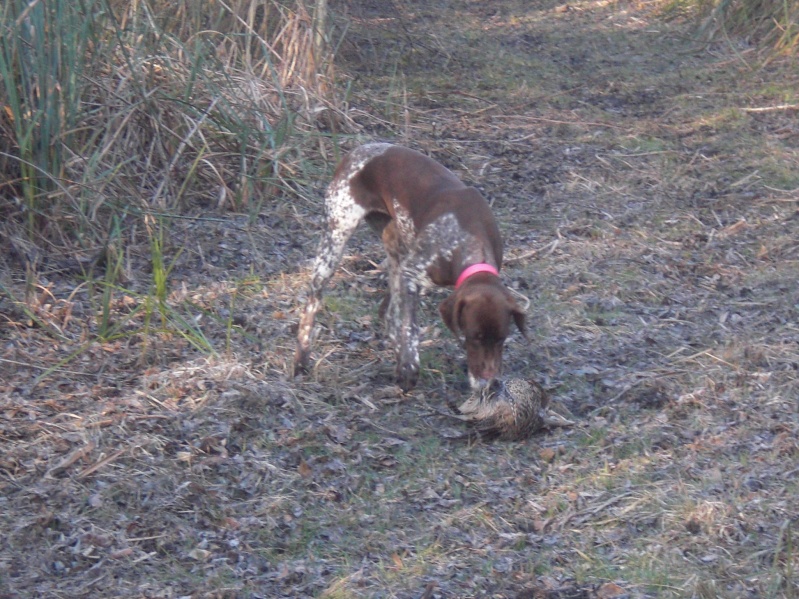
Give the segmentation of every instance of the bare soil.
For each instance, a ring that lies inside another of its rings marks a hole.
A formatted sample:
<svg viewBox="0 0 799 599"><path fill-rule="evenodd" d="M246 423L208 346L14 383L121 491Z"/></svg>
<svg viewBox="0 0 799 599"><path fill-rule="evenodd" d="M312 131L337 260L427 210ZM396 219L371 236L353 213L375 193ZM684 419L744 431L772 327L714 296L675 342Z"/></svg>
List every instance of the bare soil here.
<svg viewBox="0 0 799 599"><path fill-rule="evenodd" d="M87 287L65 272L44 269L27 304L37 320L4 297L0 382L0 597L440 597L547 598L676 597L799 597L799 231L799 137L796 63L777 59L768 63L741 39L715 43L695 37L693 23L666 19L659 3L443 0L334 4L339 24L350 23L340 50L342 85L351 84L350 114L363 130L334 140L344 150L366 140L391 140L421 149L456 171L490 198L506 239L505 281L526 298L531 344L515 335L506 347L506 374L534 378L550 390L556 408L578 424L540 434L524 444L452 442L463 426L440 413L467 392L462 350L436 317L444 292L433 292L424 300L423 376L417 389L405 396L394 386L392 352L376 322L383 286L381 246L365 230L354 238L321 313L314 372L299 381L289 377L296 322L321 221L321 194L338 152L331 146L316 188L265 205L255 222L242 215L210 215L174 223L167 251L177 259L171 273L169 305L203 330L212 354L176 332L141 335L143 312L136 312L151 285L147 247L132 248L112 316L122 335L105 343L92 342L99 306ZM24 276L8 257L3 282L23 296Z"/></svg>

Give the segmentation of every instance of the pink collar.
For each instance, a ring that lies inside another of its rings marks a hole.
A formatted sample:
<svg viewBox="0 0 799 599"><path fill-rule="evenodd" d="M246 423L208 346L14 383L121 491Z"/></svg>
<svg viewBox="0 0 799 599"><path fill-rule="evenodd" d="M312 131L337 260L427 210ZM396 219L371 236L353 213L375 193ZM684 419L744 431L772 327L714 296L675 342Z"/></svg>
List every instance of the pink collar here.
<svg viewBox="0 0 799 599"><path fill-rule="evenodd" d="M487 272L497 276L499 275L497 268L487 263L478 263L465 268L458 278L454 288L457 289L470 277L475 274L482 272Z"/></svg>

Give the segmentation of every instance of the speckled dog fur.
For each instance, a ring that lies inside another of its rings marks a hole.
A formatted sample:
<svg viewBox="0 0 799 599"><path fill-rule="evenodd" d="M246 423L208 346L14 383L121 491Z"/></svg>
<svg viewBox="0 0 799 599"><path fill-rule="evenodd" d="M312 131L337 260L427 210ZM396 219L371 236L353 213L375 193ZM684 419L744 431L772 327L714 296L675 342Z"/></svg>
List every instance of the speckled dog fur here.
<svg viewBox="0 0 799 599"><path fill-rule="evenodd" d="M389 299L385 315L389 336L395 347L398 383L406 390L416 385L419 372L419 333L416 316L419 292L427 285L452 286L465 268L478 263L490 265L498 274L502 259L502 243L498 228L488 205L476 189L464 185L455 175L433 160L413 150L389 144L379 143L361 146L349 154L338 167L326 192L325 205L327 226L316 253L307 304L300 318L294 362L295 373L304 372L308 367L315 314L320 307L323 289L332 276L349 239L361 221L366 219L381 235L388 257ZM439 308L448 327L465 341L470 382L474 388L484 387L497 375L501 366L502 346L513 321L524 334L524 315L495 274L484 272L470 276Z"/></svg>

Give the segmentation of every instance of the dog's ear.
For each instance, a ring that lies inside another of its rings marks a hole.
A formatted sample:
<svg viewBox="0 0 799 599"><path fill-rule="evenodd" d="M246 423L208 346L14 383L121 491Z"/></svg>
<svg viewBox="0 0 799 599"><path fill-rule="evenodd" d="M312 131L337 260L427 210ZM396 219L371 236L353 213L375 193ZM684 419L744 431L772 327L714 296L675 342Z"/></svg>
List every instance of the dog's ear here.
<svg viewBox="0 0 799 599"><path fill-rule="evenodd" d="M439 305L439 311L444 322L459 340L461 337L459 322L463 304L462 300L458 299L457 294L453 293Z"/></svg>
<svg viewBox="0 0 799 599"><path fill-rule="evenodd" d="M507 292L507 297L511 314L517 327L525 340L529 343L529 338L527 335L525 323L525 313L512 296Z"/></svg>
<svg viewBox="0 0 799 599"><path fill-rule="evenodd" d="M523 311L517 306L512 307L512 315L516 325L520 331L524 339L529 343L529 338L527 335L525 324L525 315Z"/></svg>

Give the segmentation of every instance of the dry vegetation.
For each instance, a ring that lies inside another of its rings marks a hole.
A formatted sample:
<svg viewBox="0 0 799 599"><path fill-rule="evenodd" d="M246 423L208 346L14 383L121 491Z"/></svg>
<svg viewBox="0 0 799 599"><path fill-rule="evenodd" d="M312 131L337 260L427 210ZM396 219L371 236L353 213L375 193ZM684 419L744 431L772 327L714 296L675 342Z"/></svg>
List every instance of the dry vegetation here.
<svg viewBox="0 0 799 599"><path fill-rule="evenodd" d="M690 10L697 11L705 17L701 30L710 40L725 37L730 41L730 35L737 40L743 39L757 44L767 61L777 56L795 55L799 42L799 4L785 0L700 0L700 2L675 0L672 5L673 9L682 5Z"/></svg>
<svg viewBox="0 0 799 599"><path fill-rule="evenodd" d="M251 4L112 4L114 36L91 38L104 61L79 92L91 109L56 134L63 154L46 156L20 143L19 126L38 104L44 79L15 110L6 95L0 115L0 206L4 219L0 276L0 597L402 597L611 598L615 597L792 598L799 596L799 234L799 80L792 60L767 54L732 28L710 38L660 3L378 0L331 4L336 30L348 29L333 72L329 61L306 68L289 59L296 44L264 46L278 34L312 45L312 15L299 11L269 20ZM299 382L288 378L297 310L320 222L320 195L341 148L377 138L399 140L434 155L491 197L507 240L507 282L527 297L531 345L512 338L507 351L508 374L537 378L577 426L537 435L529 442L465 444L448 441L462 426L438 413L465 392L462 352L434 316L440 293L427 298L423 380L406 396L392 386L392 353L374 323L382 289L381 248L367 233L357 236L327 299L313 373Z"/></svg>

